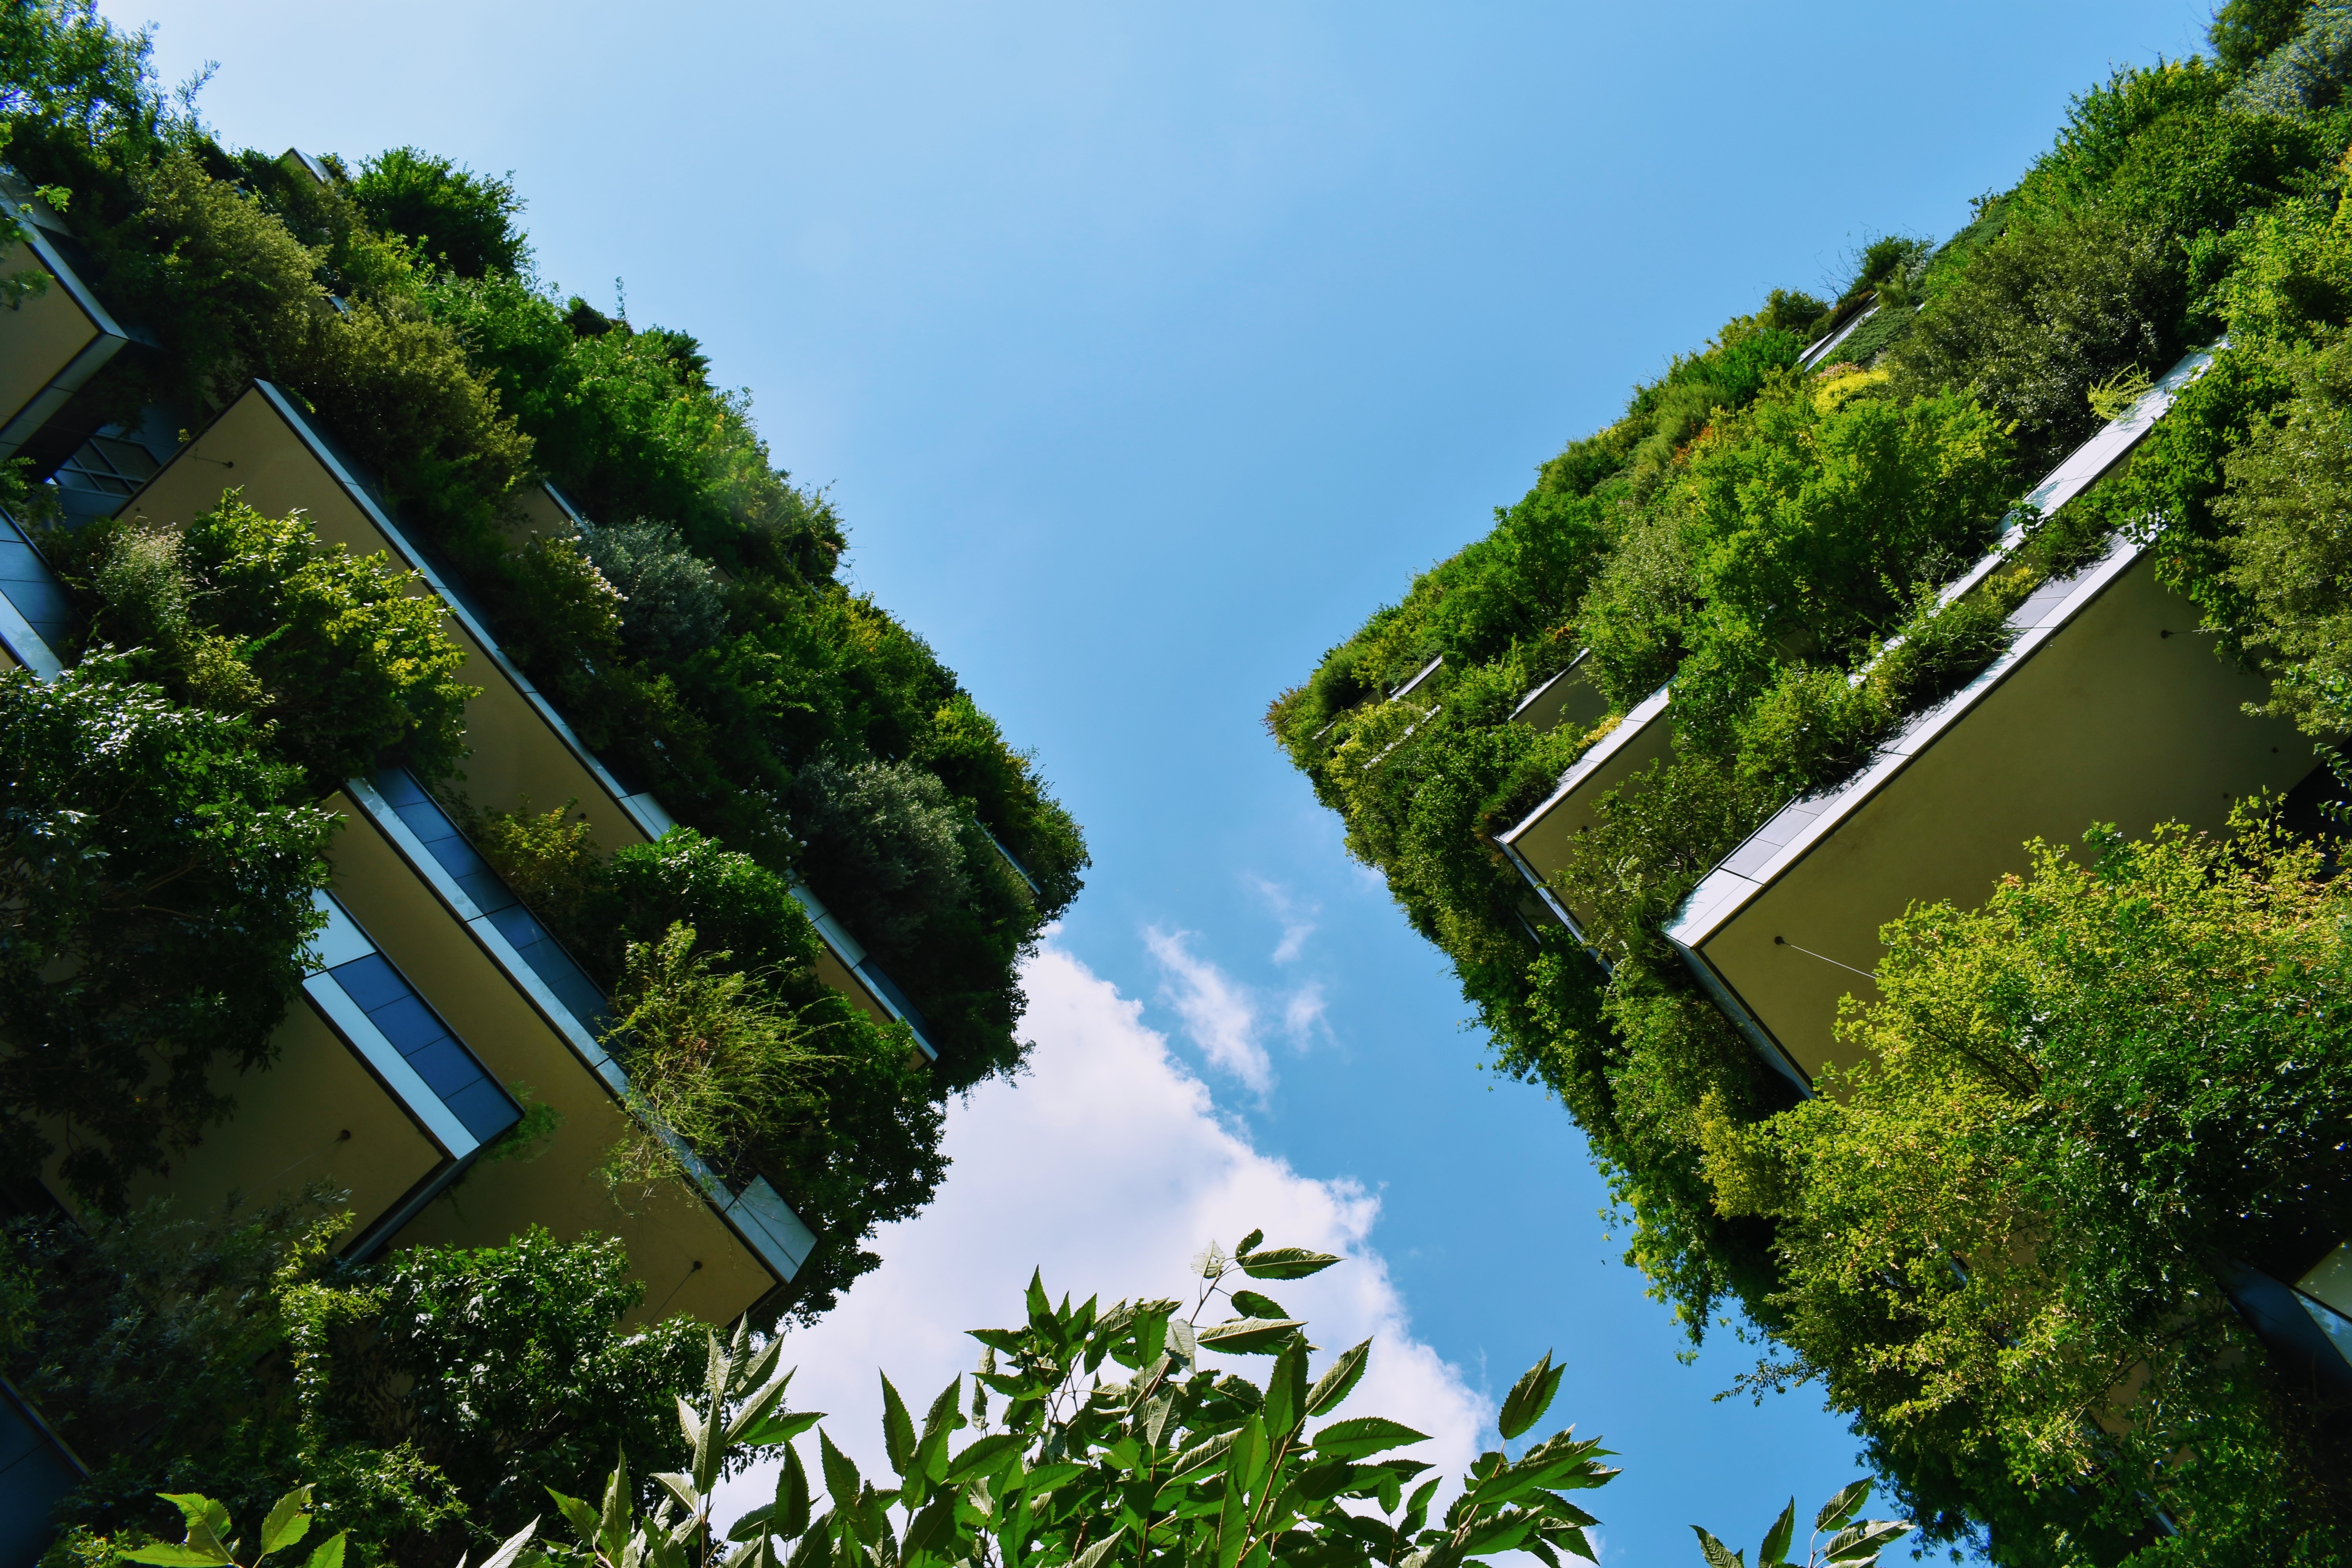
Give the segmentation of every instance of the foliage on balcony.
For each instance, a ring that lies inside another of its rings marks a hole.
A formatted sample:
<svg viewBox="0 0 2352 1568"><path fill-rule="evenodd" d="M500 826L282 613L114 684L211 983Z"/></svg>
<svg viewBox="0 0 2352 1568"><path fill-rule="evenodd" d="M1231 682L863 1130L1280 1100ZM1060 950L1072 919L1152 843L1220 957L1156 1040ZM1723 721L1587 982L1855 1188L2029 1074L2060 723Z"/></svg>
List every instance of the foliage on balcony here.
<svg viewBox="0 0 2352 1568"><path fill-rule="evenodd" d="M300 770L271 756L266 731L249 717L176 703L120 658L97 655L50 685L19 670L0 677L0 1134L8 1163L21 1173L57 1154L60 1177L89 1203L119 1208L131 1176L163 1170L232 1105L213 1076L216 1065L254 1068L269 1058L269 1037L301 979L300 948L318 925L310 894L329 880L323 853L337 819L310 805Z"/></svg>

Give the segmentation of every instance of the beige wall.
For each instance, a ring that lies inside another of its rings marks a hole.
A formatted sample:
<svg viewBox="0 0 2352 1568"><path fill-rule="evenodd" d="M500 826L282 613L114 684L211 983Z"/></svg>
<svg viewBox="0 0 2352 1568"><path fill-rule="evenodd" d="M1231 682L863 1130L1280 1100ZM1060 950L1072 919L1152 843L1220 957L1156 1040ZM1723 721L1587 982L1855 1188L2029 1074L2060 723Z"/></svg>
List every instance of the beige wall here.
<svg viewBox="0 0 2352 1568"><path fill-rule="evenodd" d="M51 276L43 293L23 299L12 309L0 309L0 423L5 423L26 406L70 364L76 355L100 335L99 329L66 288ZM41 264L19 244L0 251L0 276L21 271Z"/></svg>
<svg viewBox="0 0 2352 1568"><path fill-rule="evenodd" d="M268 1067L241 1074L227 1061L215 1063L210 1087L235 1099L237 1110L227 1121L208 1131L197 1146L175 1157L167 1172L136 1179L129 1191L134 1204L166 1195L183 1217L215 1213L232 1193L241 1195L248 1211L324 1178L348 1190L353 1224L344 1241L354 1240L443 1163L444 1154L310 1003L298 993L269 1043L273 1059ZM57 1173L61 1152L47 1161L43 1176L53 1193L72 1211L79 1206ZM47 1128L52 1142L61 1142L61 1129Z"/></svg>
<svg viewBox="0 0 2352 1568"><path fill-rule="evenodd" d="M242 487L246 502L271 517L303 509L320 537L363 554L390 553L396 563L406 564L375 524L258 391L249 391L128 503L127 514L176 526L218 505L225 489ZM575 798L599 845L607 850L646 840L633 818L458 622L445 615L444 628L467 653L460 679L482 690L469 704L462 792L483 810L554 809Z"/></svg>
<svg viewBox="0 0 2352 1568"><path fill-rule="evenodd" d="M1554 801L1512 843L1512 847L1548 884L1569 865L1576 838L1595 824L1599 801L1671 751L1671 707L1660 706L1639 733L1627 738L1615 752L1580 781L1576 789ZM1570 912L1580 923L1589 923L1593 912L1588 908L1570 904Z"/></svg>
<svg viewBox="0 0 2352 1568"><path fill-rule="evenodd" d="M1916 900L1980 904L2002 875L2026 869L2025 841L2036 837L2073 846L2093 822L2113 822L2128 836L2142 837L2162 821L2220 830L2236 800L2261 788L2284 793L2315 765L2312 750L2286 721L2246 718L2242 705L2264 698L2265 683L2215 656L2210 637L2194 633L2198 611L2155 583L2152 559L2143 558L1700 947L1705 957L1809 1076L1837 1057L1832 1031L1841 996L1877 997L1867 973L1882 954L1877 931Z"/></svg>
<svg viewBox="0 0 2352 1568"><path fill-rule="evenodd" d="M394 1237L394 1245L497 1245L534 1223L568 1240L592 1232L621 1236L653 1302L722 1323L743 1311L776 1283L764 1266L698 1195L672 1188L624 1207L597 1172L607 1152L630 1129L627 1115L595 1076L368 818L339 794L328 803L348 819L331 848L337 897L492 1074L510 1089L520 1083L562 1116L562 1126L536 1157L479 1165Z"/></svg>

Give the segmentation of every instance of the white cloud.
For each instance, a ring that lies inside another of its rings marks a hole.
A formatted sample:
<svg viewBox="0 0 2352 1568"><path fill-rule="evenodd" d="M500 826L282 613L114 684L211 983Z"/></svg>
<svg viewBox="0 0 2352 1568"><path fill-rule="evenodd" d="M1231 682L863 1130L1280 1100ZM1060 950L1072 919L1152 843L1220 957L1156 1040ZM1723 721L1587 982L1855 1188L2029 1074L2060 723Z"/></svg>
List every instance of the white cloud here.
<svg viewBox="0 0 2352 1568"><path fill-rule="evenodd" d="M1258 1011L1248 989L1229 977L1218 964L1195 956L1186 944L1192 933L1148 928L1143 934L1148 948L1165 973L1162 996L1184 1023L1186 1032L1214 1066L1235 1076L1263 1100L1273 1086L1272 1063L1257 1037Z"/></svg>
<svg viewBox="0 0 2352 1568"><path fill-rule="evenodd" d="M1407 1309L1369 1239L1380 1203L1351 1180L1310 1178L1255 1149L1218 1117L1209 1089L1171 1055L1166 1038L1141 1023L1141 1006L1050 943L1023 969L1034 1055L1019 1083L990 1082L951 1110L946 1146L955 1163L940 1194L925 1213L880 1234L881 1268L856 1284L824 1321L786 1336L784 1363L799 1366L791 1403L833 1413L824 1427L869 1476L887 1476L880 1445L878 1369L886 1369L918 1415L953 1374L971 1369L979 1348L962 1330L1017 1323L1029 1271L1038 1266L1054 1297L1183 1297L1189 1261L1212 1238L1227 1244L1261 1226L1270 1245L1302 1246L1341 1254L1349 1260L1312 1279L1272 1287L1284 1307L1307 1320L1326 1357L1369 1336L1376 1340L1367 1375L1343 1413L1388 1415L1433 1436L1408 1453L1458 1477L1493 1421L1494 1406L1432 1349L1412 1338ZM728 1483L720 1512L729 1518L772 1495L772 1467ZM1244 1375L1262 1381L1264 1365L1238 1357Z"/></svg>
<svg viewBox="0 0 2352 1568"><path fill-rule="evenodd" d="M1259 876L1247 879L1281 923L1284 933L1270 957L1276 965L1297 962L1307 940L1317 929L1316 918L1320 912L1319 906L1310 903L1302 907L1292 896L1287 888Z"/></svg>
<svg viewBox="0 0 2352 1568"><path fill-rule="evenodd" d="M1284 1028L1295 1044L1303 1049L1315 1033L1328 1031L1326 1022L1327 1000L1320 981L1309 981L1289 994L1284 1002Z"/></svg>

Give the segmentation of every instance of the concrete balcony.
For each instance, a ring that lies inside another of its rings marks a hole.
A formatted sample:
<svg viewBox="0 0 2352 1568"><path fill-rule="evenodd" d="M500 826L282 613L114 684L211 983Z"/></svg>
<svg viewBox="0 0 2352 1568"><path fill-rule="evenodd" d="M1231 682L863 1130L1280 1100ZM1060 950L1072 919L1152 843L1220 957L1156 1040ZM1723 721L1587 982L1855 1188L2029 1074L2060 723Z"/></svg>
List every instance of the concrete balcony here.
<svg viewBox="0 0 2352 1568"><path fill-rule="evenodd" d="M690 1150L672 1141L697 1192L657 1192L629 1212L618 1207L598 1172L606 1150L631 1131L627 1073L602 1044L610 1024L604 998L568 953L521 904L436 803L403 771L391 769L349 786L357 821L335 844L339 889L357 879L384 911L387 939L450 987L449 1009L472 1022L486 1061L509 1083L523 1083L564 1120L543 1152L533 1159L487 1166L470 1177L457 1203L423 1212L395 1237L395 1244L485 1245L535 1223L564 1235L600 1230L621 1235L653 1299L715 1321L728 1321L794 1277L818 1239L762 1175L730 1184Z"/></svg>
<svg viewBox="0 0 2352 1568"><path fill-rule="evenodd" d="M510 812L528 801L543 808L575 798L598 843L608 850L657 837L673 824L650 795L629 794L587 750L520 669L505 658L487 628L317 424L278 387L258 381L122 505L121 516L178 525L218 505L226 489L241 489L247 503L273 517L301 509L320 538L361 554L384 553L395 567L416 571L447 612L446 629L467 654L459 679L483 689L468 707L465 794L478 808Z"/></svg>
<svg viewBox="0 0 2352 1568"><path fill-rule="evenodd" d="M0 461L11 458L131 339L132 333L116 320L84 282L73 237L60 218L11 174L0 171L0 207L25 237L0 252L0 276L33 273L44 287L0 311Z"/></svg>
<svg viewBox="0 0 2352 1568"><path fill-rule="evenodd" d="M1496 841L1530 885L1547 910L1581 940L1594 911L1566 903L1551 882L1571 861L1577 841L1598 819L1600 802L1657 762L1673 754L1670 688L1662 688L1626 714L1564 773L1551 795Z"/></svg>
<svg viewBox="0 0 2352 1568"><path fill-rule="evenodd" d="M1879 928L1918 901L1982 902L2001 876L2027 868L2026 840L2074 843L2095 821L2141 837L2163 822L2220 831L2235 803L2258 791L2287 792L2315 764L2311 745L2285 721L2249 719L2242 707L2266 698L2265 681L2216 657L2195 607L2160 585L2144 546L2120 540L2092 567L2046 584L2011 617L2014 644L1967 689L1914 719L1855 776L1830 793L1792 803L1763 826L1695 890L1665 932L1697 977L1775 1066L1805 1089L1836 1054L1832 1032L1842 996L1874 999Z"/></svg>
<svg viewBox="0 0 2352 1568"><path fill-rule="evenodd" d="M1607 716L1608 700L1591 681L1590 649L1580 651L1567 668L1532 688L1513 710L1511 721L1526 725L1541 734L1566 723L1588 730Z"/></svg>

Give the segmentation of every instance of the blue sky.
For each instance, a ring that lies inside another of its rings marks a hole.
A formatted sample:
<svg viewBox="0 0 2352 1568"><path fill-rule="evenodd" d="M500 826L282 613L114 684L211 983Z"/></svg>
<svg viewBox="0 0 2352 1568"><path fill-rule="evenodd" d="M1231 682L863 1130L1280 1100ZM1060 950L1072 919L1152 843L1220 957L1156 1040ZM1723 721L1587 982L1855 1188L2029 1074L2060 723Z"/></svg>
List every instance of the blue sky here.
<svg viewBox="0 0 2352 1568"><path fill-rule="evenodd" d="M409 142L517 177L543 274L603 306L699 334L721 380L748 387L780 463L833 495L852 528L855 580L928 636L1087 824L1096 869L1033 989L1058 1012L1040 1074L1102 1047L1166 1137L1135 1141L1182 1166L1125 1217L1056 1227L1015 1215L1023 1183L1085 1182L1071 1142L1003 1133L1059 1085L974 1100L942 1210L908 1228L845 1313L971 1283L975 1323L1009 1300L950 1268L949 1229L1085 1287L1139 1246L1252 1201L1357 1245L1376 1289L1333 1310L1394 1329L1430 1354L1396 1396L1462 1422L1549 1346L1570 1364L1557 1415L1607 1436L1629 1472L1600 1499L1610 1562L1693 1561L1691 1521L1749 1542L1792 1490L1809 1506L1853 1475L1853 1440L1801 1393L1765 1405L1710 1401L1753 1356L1726 1335L1685 1366L1675 1331L1603 1236L1601 1191L1572 1126L1534 1089L1491 1079L1441 956L1413 937L1258 727L1265 703L1424 566L1481 532L1550 452L1613 416L1629 388L1777 285L1822 289L1878 233L1947 234L2047 144L2069 95L2120 64L2194 48L2207 8L2168 0L1969 5L489 5L415 0L400 8L109 0L118 21L154 19L166 77L222 62L200 106L228 140L361 155Z"/></svg>

